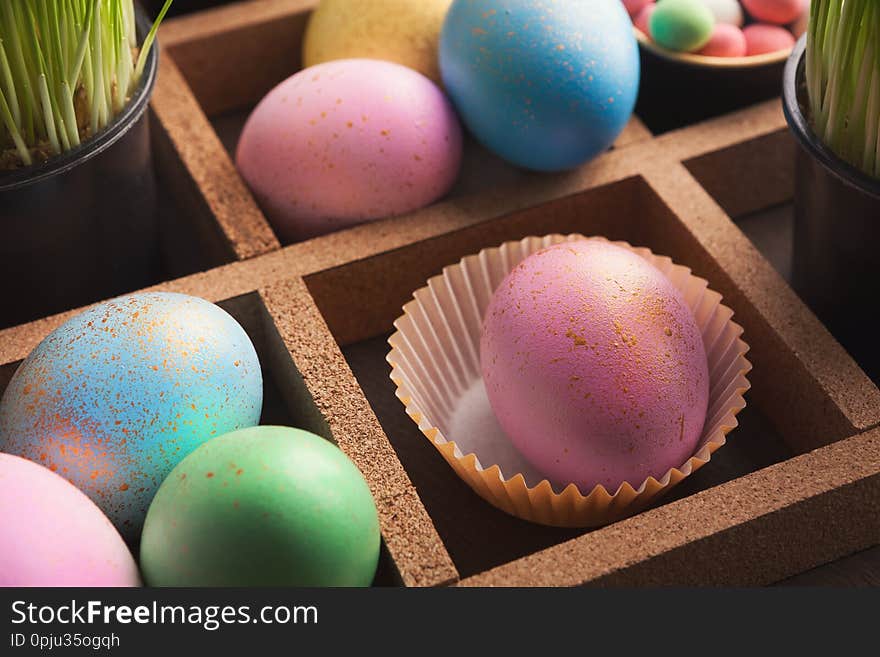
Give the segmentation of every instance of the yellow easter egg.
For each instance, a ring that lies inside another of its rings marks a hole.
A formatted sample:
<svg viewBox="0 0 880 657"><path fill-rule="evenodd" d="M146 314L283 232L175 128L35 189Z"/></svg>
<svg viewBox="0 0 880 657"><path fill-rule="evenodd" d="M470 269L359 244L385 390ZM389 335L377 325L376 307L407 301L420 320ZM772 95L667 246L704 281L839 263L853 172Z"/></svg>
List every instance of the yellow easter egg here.
<svg viewBox="0 0 880 657"><path fill-rule="evenodd" d="M448 9L452 0L323 0L311 16L306 32L303 51L303 65L307 67L333 60L355 58L366 58L392 61L416 70L439 84L441 80L438 62L438 45L440 32Z"/></svg>

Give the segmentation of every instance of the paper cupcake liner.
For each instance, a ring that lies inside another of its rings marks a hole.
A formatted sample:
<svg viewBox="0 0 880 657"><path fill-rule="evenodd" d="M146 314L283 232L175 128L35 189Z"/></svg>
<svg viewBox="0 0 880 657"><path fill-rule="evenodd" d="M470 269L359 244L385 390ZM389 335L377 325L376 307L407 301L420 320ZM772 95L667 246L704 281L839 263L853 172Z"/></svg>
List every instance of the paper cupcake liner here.
<svg viewBox="0 0 880 657"><path fill-rule="evenodd" d="M531 237L480 252L444 269L443 273L430 279L427 286L418 290L394 325L397 331L389 340L392 349L386 358L392 367L391 377L406 411L458 475L486 501L512 515L541 524L565 527L588 527L606 524L641 510L709 461L713 453L726 443L726 434L737 426L736 414L745 407L744 393L750 388L746 375L752 367L745 357L749 347L741 340L742 328L732 321L733 312L721 303L722 296L708 288L708 282L691 274L690 269L674 264L671 259L619 241L613 243L637 254L660 270L683 294L701 331L710 371L710 395L706 421L695 454L678 468L669 469L659 480L650 476L636 487L625 481L612 495L601 484L585 495L573 484L554 484L542 477L519 454L495 420L482 383L479 353L481 327L484 314L498 285L517 264L535 252L561 242L589 239L581 235L551 235L541 238Z"/></svg>

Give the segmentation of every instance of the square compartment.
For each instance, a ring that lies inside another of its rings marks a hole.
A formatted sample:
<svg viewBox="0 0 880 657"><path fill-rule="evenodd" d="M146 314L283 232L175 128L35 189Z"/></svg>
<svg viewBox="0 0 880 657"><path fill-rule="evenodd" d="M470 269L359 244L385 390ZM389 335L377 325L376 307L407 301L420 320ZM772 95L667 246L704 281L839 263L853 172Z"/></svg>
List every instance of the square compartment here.
<svg viewBox="0 0 880 657"><path fill-rule="evenodd" d="M231 166L239 136L252 109L272 88L301 69L301 45L309 14L317 2L313 0L298 2L237 3L170 21L159 31L163 46L172 57L189 87L189 91L209 120L214 132L225 150L222 156L224 171ZM539 174L516 168L489 152L470 137L466 136L462 167L457 184L439 203L484 192L499 187L512 187L534 178L563 179L579 173ZM651 135L638 118L634 118L620 136L614 147L624 147L649 139ZM160 101L170 103L179 101L168 96ZM236 70L236 76L228 76L228 70ZM235 185L235 193L239 193L243 185ZM259 222L269 225L262 216ZM215 158L222 155L214 151Z"/></svg>
<svg viewBox="0 0 880 657"><path fill-rule="evenodd" d="M364 473L379 510L384 549L376 584L461 585L751 585L773 583L880 542L880 529L862 513L879 498L880 394L753 245L784 271L785 225L792 171L784 166L791 145L777 101L653 137L637 122L623 138L630 143L569 174L536 175L500 168L504 185L459 189L460 195L408 216L379 221L282 248L235 170L228 152L248 111L264 93L299 67L299 44L313 0L262 0L236 3L169 21L162 30L162 63L153 102L154 146L166 189L182 214L170 222L180 239L168 247L168 278L213 267L157 286L222 302L243 324L257 346L267 383L263 421L298 425L335 440ZM567 532L525 523L495 510L459 481L406 415L388 376L386 338L403 305L428 278L462 257L510 239L551 232L598 234L646 246L692 268L722 294L744 329L754 369L740 426L710 463L649 510L598 530ZM0 390L5 388L20 359L67 315L58 315L0 332ZM474 526L506 537L486 547L470 539ZM486 166L473 148L470 171Z"/></svg>
<svg viewBox="0 0 880 657"><path fill-rule="evenodd" d="M291 426L305 429L332 440L324 424L312 420L318 415L313 400L303 385L302 379L285 350L278 349L279 337L274 325L259 294L255 292L221 301L217 304L236 319L251 339L257 353L261 365L263 381L263 404L260 420L261 425ZM396 586L401 582L383 540L380 555L379 567L374 582L374 586ZM0 365L0 394L1 398L21 361Z"/></svg>
<svg viewBox="0 0 880 657"><path fill-rule="evenodd" d="M695 241L664 200L640 177L632 177L411 245L305 277L307 286L395 451L413 483L461 577L468 578L570 541L588 541L593 532L544 527L516 519L492 507L462 483L405 413L396 395L385 358L389 350L386 341L391 324L401 313L401 307L428 278L463 257L484 248L529 235L576 232L625 240L668 256L707 277L715 289L713 270L719 263ZM764 387L779 385L780 370L757 365L749 377L754 391L746 396L750 406L737 418L741 423L705 468L686 480L656 506L660 508L791 459L802 449L797 431L787 420L790 414L761 393ZM840 430L831 419L816 431L832 434ZM747 301L737 298L726 300L738 315ZM769 336L745 333L746 343L767 341ZM800 383L786 374L786 385L797 387ZM494 536L492 541L479 540L486 535Z"/></svg>
<svg viewBox="0 0 880 657"><path fill-rule="evenodd" d="M768 134L692 158L683 163L700 184L726 212L785 280L791 285L795 228L794 187L796 145L789 129L783 128ZM859 347L842 342L856 362L865 367ZM875 383L880 382L880 371L867 371Z"/></svg>

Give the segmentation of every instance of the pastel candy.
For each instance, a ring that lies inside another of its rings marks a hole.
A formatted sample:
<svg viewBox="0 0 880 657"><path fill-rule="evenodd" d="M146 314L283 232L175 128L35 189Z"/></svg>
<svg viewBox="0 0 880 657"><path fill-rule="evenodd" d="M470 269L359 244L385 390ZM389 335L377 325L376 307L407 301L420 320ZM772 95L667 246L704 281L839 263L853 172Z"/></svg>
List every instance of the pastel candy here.
<svg viewBox="0 0 880 657"><path fill-rule="evenodd" d="M763 24L754 24L746 27L743 32L747 42L747 56L752 56L782 51L791 49L795 43L795 38L787 29L778 26Z"/></svg>
<svg viewBox="0 0 880 657"><path fill-rule="evenodd" d="M810 14L810 6L808 1L805 9L798 19L795 20L789 27L795 38L800 38L807 30L809 24Z"/></svg>
<svg viewBox="0 0 880 657"><path fill-rule="evenodd" d="M699 50L710 40L715 23L714 16L707 6L699 0L661 0L650 18L650 34L656 43L668 49L681 52L693 52Z"/></svg>
<svg viewBox="0 0 880 657"><path fill-rule="evenodd" d="M751 16L757 20L763 22L772 23L778 25L785 25L794 22L805 10L805 5L804 0L742 0L742 3Z"/></svg>
<svg viewBox="0 0 880 657"><path fill-rule="evenodd" d="M653 4L653 0L623 0L623 3L630 16L634 18L649 4Z"/></svg>
<svg viewBox="0 0 880 657"><path fill-rule="evenodd" d="M717 24L710 40L698 53L698 55L716 57L742 57L746 55L747 49L747 45L746 38L742 30L733 25L725 24Z"/></svg>
<svg viewBox="0 0 880 657"><path fill-rule="evenodd" d="M738 0L701 0L707 6L713 14L717 23L722 23L741 27L744 23L744 14L741 6Z"/></svg>
<svg viewBox="0 0 880 657"><path fill-rule="evenodd" d="M656 9L656 3L652 2L644 6L635 18L634 23L636 28L646 35L650 35L650 19Z"/></svg>

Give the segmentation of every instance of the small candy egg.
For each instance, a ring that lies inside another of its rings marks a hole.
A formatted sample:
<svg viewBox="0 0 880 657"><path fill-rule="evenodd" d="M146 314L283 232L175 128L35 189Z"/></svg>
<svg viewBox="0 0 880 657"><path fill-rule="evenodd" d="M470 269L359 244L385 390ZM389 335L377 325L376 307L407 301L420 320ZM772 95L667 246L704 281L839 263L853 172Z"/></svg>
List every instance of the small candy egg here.
<svg viewBox="0 0 880 657"><path fill-rule="evenodd" d="M744 14L741 6L738 0L701 0L712 12L715 18L716 23L720 23L732 25L738 27L742 27L744 23Z"/></svg>
<svg viewBox="0 0 880 657"><path fill-rule="evenodd" d="M733 25L725 24L717 24L710 40L697 54L704 56L721 57L742 57L746 56L747 50L747 45L746 38L742 30Z"/></svg>
<svg viewBox="0 0 880 657"><path fill-rule="evenodd" d="M380 549L380 532L376 508L365 480L355 465L333 443L305 431L284 427L260 426L231 433L206 442L178 465L161 486L148 512L141 543L141 564L147 584L157 586L368 586L374 578Z"/></svg>
<svg viewBox="0 0 880 657"><path fill-rule="evenodd" d="M785 25L793 22L803 13L805 9L803 0L742 0L743 5L750 15L758 21L780 25Z"/></svg>
<svg viewBox="0 0 880 657"><path fill-rule="evenodd" d="M775 25L759 24L748 25L743 31L747 44L747 56L752 56L789 50L795 45L795 38L787 29Z"/></svg>
<svg viewBox="0 0 880 657"><path fill-rule="evenodd" d="M254 346L241 326L221 308L202 299L174 293L146 292L121 297L96 305L67 321L45 338L17 369L0 403L0 449L45 465L73 483L101 508L127 540L136 540L154 492L175 465L206 439L259 422L262 403L262 374Z"/></svg>
<svg viewBox="0 0 880 657"><path fill-rule="evenodd" d="M362 58L392 61L418 71L436 83L441 83L437 55L440 31L447 11L452 0L370 0L366 2L354 2L350 0L323 0L312 13L304 36L303 59L304 68L332 60Z"/></svg>
<svg viewBox="0 0 880 657"><path fill-rule="evenodd" d="M462 155L462 133L454 110L439 88L423 75L401 65L379 60L352 59L333 61L305 69L278 85L260 102L247 121L238 144L236 160L239 169L279 236L288 242L317 236L370 220L406 213L427 205L443 196L456 180Z"/></svg>
<svg viewBox="0 0 880 657"><path fill-rule="evenodd" d="M795 20L790 27L790 30L796 39L801 37L808 29L810 17L810 8L811 8L809 0L804 0L805 4L804 10L798 19Z"/></svg>
<svg viewBox="0 0 880 657"><path fill-rule="evenodd" d="M634 24L645 36L650 36L650 19L656 8L656 3L650 2L642 8L642 9L635 18Z"/></svg>
<svg viewBox="0 0 880 657"><path fill-rule="evenodd" d="M635 18L647 5L653 2L653 0L623 0L624 5L631 18Z"/></svg>
<svg viewBox="0 0 880 657"><path fill-rule="evenodd" d="M553 172L577 167L608 149L629 121L638 92L639 56L633 26L620 0L545 3L532 0L454 0L441 33L440 61L444 84L470 131L490 150L520 167Z"/></svg>
<svg viewBox="0 0 880 657"><path fill-rule="evenodd" d="M712 12L701 0L661 0L650 19L650 34L657 44L668 49L681 52L693 52L702 48L711 38L715 22Z"/></svg>
<svg viewBox="0 0 880 657"><path fill-rule="evenodd" d="M90 499L63 478L44 467L20 457L0 453L0 526L0 587L117 587L140 586L140 578L137 566L125 543L110 521Z"/></svg>
<svg viewBox="0 0 880 657"><path fill-rule="evenodd" d="M696 450L706 416L709 396L709 373L701 333L684 298L666 277L637 254L606 242L592 240L558 244L523 260L498 287L485 314L480 343L481 370L491 406L507 436L528 461L559 487L573 482L586 495L599 483L613 494L624 480L637 488L649 475L659 479L671 468L681 466Z"/></svg>

